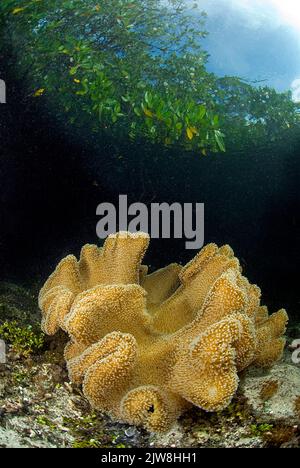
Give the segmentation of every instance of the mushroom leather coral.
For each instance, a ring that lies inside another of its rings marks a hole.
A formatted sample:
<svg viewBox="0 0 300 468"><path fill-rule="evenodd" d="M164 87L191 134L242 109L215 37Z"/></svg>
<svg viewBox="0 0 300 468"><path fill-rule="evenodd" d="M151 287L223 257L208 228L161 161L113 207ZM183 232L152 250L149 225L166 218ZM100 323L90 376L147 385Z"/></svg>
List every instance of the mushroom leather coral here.
<svg viewBox="0 0 300 468"><path fill-rule="evenodd" d="M141 264L149 242L149 235L142 233L120 232L107 238L102 249L89 244L83 247L79 261L71 254L61 261L40 292L39 303L43 314L42 327L45 333L52 335L61 327L71 338L64 351L71 382L82 384L84 393L92 406L122 421L143 426L152 431L166 431L184 410L193 405L208 411L220 411L229 404L238 387L238 373L251 364L268 367L281 356L285 342L283 336L287 321L287 313L282 309L270 316L266 307L260 305L260 290L241 275L241 266L228 245L219 248L214 244L207 245L184 268L174 263L149 275L146 266Z"/></svg>

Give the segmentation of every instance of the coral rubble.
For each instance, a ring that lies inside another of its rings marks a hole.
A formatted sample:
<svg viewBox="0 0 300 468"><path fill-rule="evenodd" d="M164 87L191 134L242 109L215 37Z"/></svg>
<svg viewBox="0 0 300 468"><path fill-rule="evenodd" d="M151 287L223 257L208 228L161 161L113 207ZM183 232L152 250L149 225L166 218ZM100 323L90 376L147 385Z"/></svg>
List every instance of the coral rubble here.
<svg viewBox="0 0 300 468"><path fill-rule="evenodd" d="M165 431L184 410L193 405L208 411L218 411L228 406L238 387L238 373L250 365L269 366L281 356L285 342L282 336L286 327L287 315L284 308L270 316L266 307L260 305L260 290L241 275L241 268L230 247L226 245L219 248L214 244L207 245L184 268L175 263L150 274L142 263L149 241L149 236L143 233L120 232L107 238L103 248L87 245L83 247L79 262L72 254L63 259L46 282L40 293L39 304L43 314L42 330L51 336L61 327L71 338L65 349L65 356L71 381L83 385L83 392L93 407L108 413L118 420L144 426L151 431Z"/></svg>

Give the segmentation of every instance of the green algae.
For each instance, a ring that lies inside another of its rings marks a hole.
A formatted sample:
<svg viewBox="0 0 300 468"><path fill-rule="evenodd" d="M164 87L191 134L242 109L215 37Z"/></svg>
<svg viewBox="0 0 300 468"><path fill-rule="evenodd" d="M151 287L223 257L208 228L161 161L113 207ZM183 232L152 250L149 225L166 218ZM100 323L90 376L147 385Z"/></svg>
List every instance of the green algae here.
<svg viewBox="0 0 300 468"><path fill-rule="evenodd" d="M18 353L22 356L27 357L32 354L36 354L40 352L43 348L45 339L43 333L39 331L35 331L31 325L20 327L16 321L8 322L10 321L5 321L0 327L0 337L7 343L11 345L14 351Z"/></svg>

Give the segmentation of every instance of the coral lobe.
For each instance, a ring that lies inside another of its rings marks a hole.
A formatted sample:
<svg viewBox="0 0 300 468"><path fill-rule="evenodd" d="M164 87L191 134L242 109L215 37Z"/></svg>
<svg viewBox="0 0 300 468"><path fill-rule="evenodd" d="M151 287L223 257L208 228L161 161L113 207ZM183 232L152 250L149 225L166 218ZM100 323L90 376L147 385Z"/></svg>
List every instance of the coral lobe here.
<svg viewBox="0 0 300 468"><path fill-rule="evenodd" d="M144 426L151 431L165 431L180 414L192 404L209 411L219 411L229 404L238 387L238 373L250 365L269 366L281 356L285 341L282 337L286 327L287 315L284 309L270 316L266 307L260 305L260 290L241 275L240 265L229 245L219 248L214 244L207 245L184 268L174 263L148 275L148 268L141 263L149 242L148 234L121 232L108 237L102 249L91 245L83 246L79 263L72 254L62 260L40 291L39 303L43 314L42 329L51 335L61 328L69 334L70 341L65 350L65 356L71 381L82 384L84 393L92 406L122 421Z"/></svg>

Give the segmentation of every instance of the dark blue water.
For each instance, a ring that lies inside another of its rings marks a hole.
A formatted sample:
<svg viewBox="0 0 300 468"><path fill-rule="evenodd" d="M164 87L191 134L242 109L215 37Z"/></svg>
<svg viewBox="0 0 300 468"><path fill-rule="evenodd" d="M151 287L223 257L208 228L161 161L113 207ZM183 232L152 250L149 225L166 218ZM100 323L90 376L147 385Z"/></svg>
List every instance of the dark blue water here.
<svg viewBox="0 0 300 468"><path fill-rule="evenodd" d="M96 206L103 201L117 203L119 194L127 194L129 202L142 201L148 204L152 202L205 202L205 242L229 243L241 260L245 274L262 288L265 302L273 308L285 306L292 316L300 318L298 289L299 265L299 215L300 135L275 147L248 148L241 153L236 153L232 147L226 154L203 157L177 149L167 150L161 147L152 147L143 143L133 144L126 141L114 142L82 133L59 123L48 109L28 98L21 82L16 82L2 64L2 76L8 78L8 104L0 107L1 150L0 185L1 189L0 204L1 225L0 238L1 278L25 284L42 283L60 258L70 252L78 253L81 246L86 242L98 243L95 231L97 219L95 214ZM188 261L195 252L185 250L184 240L153 240L146 260L155 268L173 261Z"/></svg>

